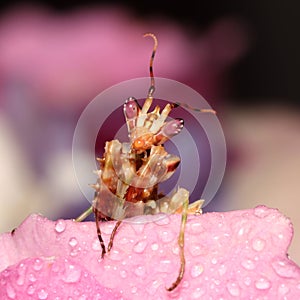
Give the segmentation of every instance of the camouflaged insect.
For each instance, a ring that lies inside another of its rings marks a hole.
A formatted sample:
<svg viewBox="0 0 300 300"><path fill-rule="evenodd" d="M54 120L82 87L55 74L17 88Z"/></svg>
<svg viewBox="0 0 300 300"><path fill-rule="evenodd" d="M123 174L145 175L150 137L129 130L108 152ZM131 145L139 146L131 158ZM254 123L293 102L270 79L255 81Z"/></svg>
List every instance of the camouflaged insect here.
<svg viewBox="0 0 300 300"><path fill-rule="evenodd" d="M155 83L153 73L153 62L157 46L157 39L154 34L148 33L143 36L151 36L155 42L150 62L150 75L151 83L147 97L141 108L134 97L128 98L124 104L124 113L130 139L129 143L122 143L116 139L105 143L105 152L102 158L98 159L100 167L97 173L98 177L97 182L93 187L96 191L93 206L96 222L97 232L102 250L102 258L112 247L115 234L123 219L144 214L171 213L177 212L182 214L181 226L178 239L180 259L181 263L179 273L173 284L166 290L171 291L178 286L184 275L185 266L184 249L184 232L188 213L201 213L202 199L189 205L189 192L181 187L170 198L158 193L158 185L172 176L180 162L180 158L166 151L163 144L176 135L182 130L184 123L182 119L166 120L171 110L181 104L168 104L162 109L157 105L153 111L149 112L153 99L153 94L155 90ZM107 250L101 235L100 221L117 220L110 239ZM215 112L208 110L199 110L205 112Z"/></svg>

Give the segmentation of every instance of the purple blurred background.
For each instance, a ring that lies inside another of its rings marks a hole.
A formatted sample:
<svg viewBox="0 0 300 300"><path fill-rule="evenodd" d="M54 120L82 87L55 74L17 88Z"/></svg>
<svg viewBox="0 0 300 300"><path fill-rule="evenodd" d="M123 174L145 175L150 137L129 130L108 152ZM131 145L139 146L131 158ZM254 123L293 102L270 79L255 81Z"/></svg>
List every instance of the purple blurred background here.
<svg viewBox="0 0 300 300"><path fill-rule="evenodd" d="M86 105L101 91L121 81L148 75L149 56L152 48L152 41L141 38L143 33L151 31L158 35L159 45L154 67L155 75L180 81L198 91L216 110L224 128L228 149L228 164L224 182L215 200L206 207L206 211L249 208L261 204L278 208L293 220L295 228L295 236L290 253L293 259L300 262L300 220L298 216L300 193L298 181L300 174L300 135L298 71L300 67L298 30L300 23L297 13L300 7L299 3L272 1L257 1L245 2L232 0L215 4L209 1L201 4L188 0L183 5L172 2L112 1L96 2L42 1L2 3L0 17L0 178L0 232L8 231L15 227L30 213L39 212L53 219L61 217L74 218L89 205L80 192L73 172L71 152L73 133L80 114Z"/></svg>

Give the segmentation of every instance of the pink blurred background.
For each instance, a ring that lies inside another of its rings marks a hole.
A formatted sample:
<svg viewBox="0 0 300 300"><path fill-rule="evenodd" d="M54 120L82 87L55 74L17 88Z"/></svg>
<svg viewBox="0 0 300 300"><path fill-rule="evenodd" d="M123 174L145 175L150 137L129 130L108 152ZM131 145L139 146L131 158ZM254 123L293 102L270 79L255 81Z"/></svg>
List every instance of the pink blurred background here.
<svg viewBox="0 0 300 300"><path fill-rule="evenodd" d="M187 2L185 7L162 6L154 0L146 5L133 1L127 3L101 4L89 3L72 5L64 2L48 4L22 4L18 3L3 5L0 17L0 179L0 232L8 231L14 228L30 213L39 212L53 219L63 217L74 218L89 205L80 192L73 172L71 152L73 135L77 120L85 106L101 91L121 81L148 75L149 56L152 48L152 41L141 38L143 33L150 31L158 35L159 45L154 67L155 75L180 81L197 90L217 110L224 129L228 147L228 163L224 182L216 198L206 209L222 211L247 208L262 204L277 208L293 220L295 228L295 236L290 252L291 257L300 264L300 220L298 216L300 190L298 182L300 173L300 123L298 106L299 92L295 74L298 62L294 59L298 45L292 38L296 27L293 9L272 5L271 12L267 3L238 4L232 1L217 7L207 3L200 6ZM287 31L292 37L287 40Z"/></svg>

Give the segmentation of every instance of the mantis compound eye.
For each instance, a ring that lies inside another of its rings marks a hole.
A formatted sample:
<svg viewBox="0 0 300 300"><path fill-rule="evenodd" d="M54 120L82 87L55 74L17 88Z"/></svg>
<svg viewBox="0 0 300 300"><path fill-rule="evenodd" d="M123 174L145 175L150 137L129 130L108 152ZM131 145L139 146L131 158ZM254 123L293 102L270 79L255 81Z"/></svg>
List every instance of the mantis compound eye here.
<svg viewBox="0 0 300 300"><path fill-rule="evenodd" d="M177 118L173 120L165 124L166 125L162 128L162 132L166 137L170 138L178 134L182 129L184 125L184 123L183 119L179 118Z"/></svg>
<svg viewBox="0 0 300 300"><path fill-rule="evenodd" d="M129 97L126 101L124 105L124 113L127 119L132 119L137 117L138 115L139 110L139 106L136 99L133 97Z"/></svg>

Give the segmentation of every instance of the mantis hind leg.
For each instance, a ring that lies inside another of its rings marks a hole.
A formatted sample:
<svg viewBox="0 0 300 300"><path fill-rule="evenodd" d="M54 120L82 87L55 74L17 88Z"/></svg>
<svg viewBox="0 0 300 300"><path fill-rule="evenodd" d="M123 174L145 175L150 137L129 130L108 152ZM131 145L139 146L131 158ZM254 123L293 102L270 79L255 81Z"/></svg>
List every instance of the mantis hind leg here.
<svg viewBox="0 0 300 300"><path fill-rule="evenodd" d="M111 249L113 245L113 243L118 227L121 225L122 221L121 220L117 221L117 222L111 234L110 239L107 250L109 252Z"/></svg>
<svg viewBox="0 0 300 300"><path fill-rule="evenodd" d="M185 264L184 245L184 236L187 219L188 212L189 200L188 198L185 198L182 207L182 215L181 220L180 231L178 239L179 250L180 260L180 267L179 272L177 278L169 288L166 288L169 292L175 289L180 283L184 275L185 269Z"/></svg>
<svg viewBox="0 0 300 300"><path fill-rule="evenodd" d="M95 218L96 224L97 234L102 250L101 258L104 258L104 256L106 252L106 250L103 238L102 238L99 221L100 221L100 213L95 207L94 209Z"/></svg>

